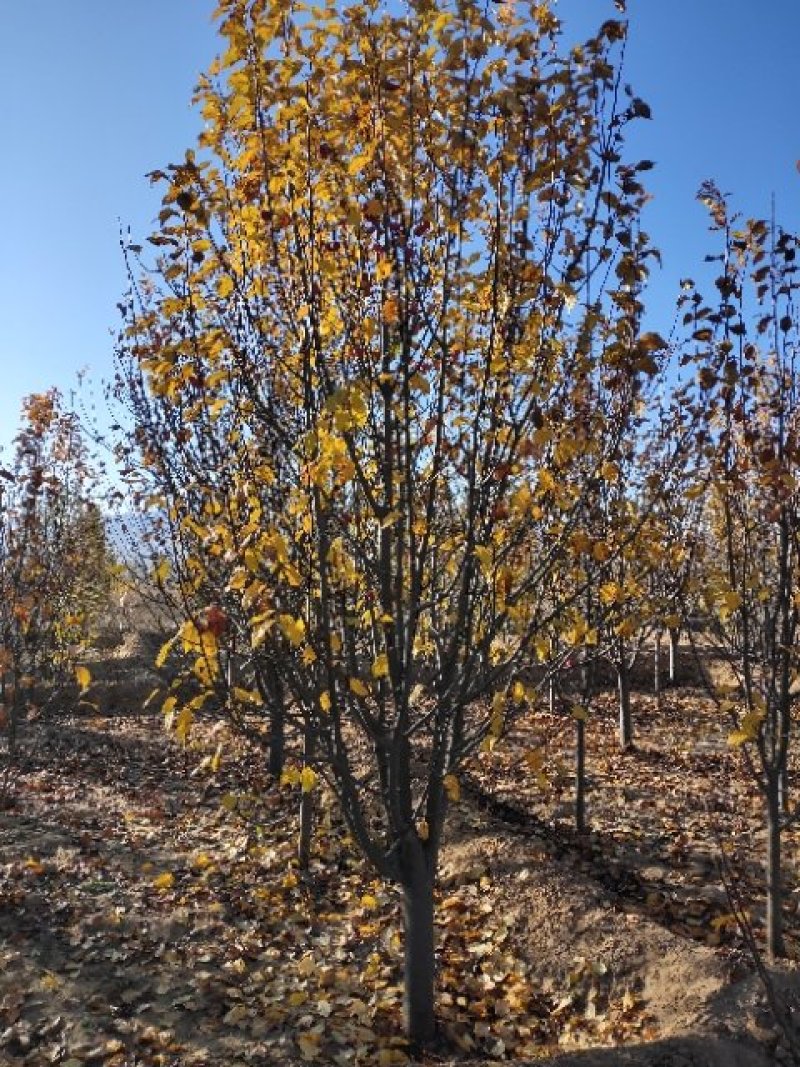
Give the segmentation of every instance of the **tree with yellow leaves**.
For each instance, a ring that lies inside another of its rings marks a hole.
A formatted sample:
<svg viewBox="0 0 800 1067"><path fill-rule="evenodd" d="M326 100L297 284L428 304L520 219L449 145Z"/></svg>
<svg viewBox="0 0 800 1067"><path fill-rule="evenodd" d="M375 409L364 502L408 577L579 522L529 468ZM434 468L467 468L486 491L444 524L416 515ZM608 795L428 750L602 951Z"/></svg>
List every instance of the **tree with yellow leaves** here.
<svg viewBox="0 0 800 1067"><path fill-rule="evenodd" d="M692 326L698 376L708 417L699 452L706 472L704 530L699 532L700 586L711 642L723 653L731 673L711 687L720 708L734 723L728 742L742 748L764 802L767 844L767 949L771 958L783 955L781 868L781 834L797 813L790 810L787 786L793 727L800 687L800 404L798 380L797 264L798 238L763 220L744 221L731 214L727 201L713 184L706 182L700 194L722 239L721 270L715 285L720 295L717 308L706 305L692 287L686 290L686 322Z"/></svg>
<svg viewBox="0 0 800 1067"><path fill-rule="evenodd" d="M90 497L93 483L86 446L75 414L67 410L60 393L52 390L27 397L23 404L21 429L15 438L9 469L0 470L0 728L5 732L10 759L14 755L19 727L28 714L52 705L74 681L73 671L81 654L90 643L100 614L107 604L111 562L101 515ZM91 678L82 667L78 684L84 689Z"/></svg>
<svg viewBox="0 0 800 1067"><path fill-rule="evenodd" d="M287 0L224 0L218 12L226 50L197 91L206 125L196 152L152 177L165 185L155 267L131 299L124 349L140 370L146 391L164 406L163 433L214 441L190 491L202 496L196 544L231 568L226 595L238 599L253 650L271 643L287 693L313 734L313 767L333 785L353 836L378 872L402 889L405 905L406 1026L410 1040L421 1045L434 1037L434 887L447 805L458 798L458 765L481 744L492 746L508 714L534 696L522 673L533 650L562 630L577 647L589 638L581 588L554 598L553 574L582 551L584 503L642 421L642 397L664 354L660 337L640 332L641 294L652 249L637 220L645 195L637 173L651 165L622 163L624 127L650 110L624 88L613 60L626 26L610 19L586 45L561 49L559 21L547 3L491 5L413 0L387 12L374 0L307 7ZM233 500L246 538L234 537L226 511ZM278 480L287 491L264 507L264 486Z"/></svg>

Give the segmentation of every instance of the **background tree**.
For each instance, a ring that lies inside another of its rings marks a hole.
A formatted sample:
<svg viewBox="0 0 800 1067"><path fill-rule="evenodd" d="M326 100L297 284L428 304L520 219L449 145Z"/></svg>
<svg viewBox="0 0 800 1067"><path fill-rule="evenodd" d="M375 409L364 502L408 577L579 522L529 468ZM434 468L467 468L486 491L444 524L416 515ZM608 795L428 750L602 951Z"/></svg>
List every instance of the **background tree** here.
<svg viewBox="0 0 800 1067"><path fill-rule="evenodd" d="M702 561L703 593L711 641L723 652L732 675L715 683L714 692L721 709L736 721L729 742L743 747L764 802L767 834L767 946L771 958L784 953L781 912L781 834L790 816L781 794L787 779L800 677L797 642L800 613L800 519L798 485L800 454L800 397L797 374L798 342L796 306L797 238L769 222L736 220L716 187L707 182L701 193L723 242L720 275L715 283L721 298L713 311L691 296L691 319L697 344L700 381L706 391L709 420L703 445L711 479L706 498L705 521L709 532Z"/></svg>
<svg viewBox="0 0 800 1067"><path fill-rule="evenodd" d="M61 694L81 654L92 640L110 580L107 547L102 521L89 497L91 477L86 450L74 415L66 411L57 391L29 396L23 406L23 425L16 439L10 469L4 471L0 504L0 696L10 752L15 746L19 723L29 711L38 710ZM88 684L88 675L81 674L82 686Z"/></svg>
<svg viewBox="0 0 800 1067"><path fill-rule="evenodd" d="M129 478L135 477L137 507L148 507L153 529L131 577L138 590L144 586L181 630L181 642L169 641L162 656L172 656L173 681L164 705L180 739L187 740L195 713L225 714L231 727L269 750L268 769L278 781L284 769L287 726L303 735L304 723L287 705L276 661L281 651L266 632L253 644L249 622L267 576L265 559L250 547L265 518L279 509L287 491L278 468L265 467L265 455L270 453L264 438L238 438L239 416L235 385L196 375L185 407L178 414L170 397L148 391L140 363L122 344L114 400L123 425L131 428L117 444L118 458L126 464ZM299 853L307 859L310 833L309 793L304 793ZM147 297L132 279L130 313L147 314ZM200 682L200 693L176 715L177 691ZM253 722L261 703L268 724ZM240 473L238 482L228 475L231 464ZM209 538L209 517L214 520L214 536ZM248 493L243 493L241 479L247 479Z"/></svg>

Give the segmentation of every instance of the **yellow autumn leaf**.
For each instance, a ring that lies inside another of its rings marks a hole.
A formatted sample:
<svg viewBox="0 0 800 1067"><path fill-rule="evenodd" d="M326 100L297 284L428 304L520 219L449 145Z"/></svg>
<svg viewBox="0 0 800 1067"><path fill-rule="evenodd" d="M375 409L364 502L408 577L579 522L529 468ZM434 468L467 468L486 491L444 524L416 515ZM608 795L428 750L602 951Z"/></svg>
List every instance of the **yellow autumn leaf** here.
<svg viewBox="0 0 800 1067"><path fill-rule="evenodd" d="M163 667L169 654L177 639L177 636L173 636L164 643L159 650L155 660L155 665L158 670Z"/></svg>
<svg viewBox="0 0 800 1067"><path fill-rule="evenodd" d="M474 553L479 562L483 572L487 577L492 571L493 553L490 547L477 545L474 549Z"/></svg>
<svg viewBox="0 0 800 1067"><path fill-rule="evenodd" d="M282 631L290 643L294 647L298 647L303 641L305 633L305 621L301 618L294 619L291 615L283 614L279 616L279 624Z"/></svg>
<svg viewBox="0 0 800 1067"><path fill-rule="evenodd" d="M383 653L376 658L372 665L371 671L373 678L378 679L387 677L389 673L389 663L387 654Z"/></svg>
<svg viewBox="0 0 800 1067"><path fill-rule="evenodd" d="M231 295L234 289L234 280L228 275L223 275L217 280L216 287L219 296L223 299L225 299Z"/></svg>
<svg viewBox="0 0 800 1067"><path fill-rule="evenodd" d="M82 693L84 692L90 687L92 679L91 672L84 666L78 666L75 670L75 677Z"/></svg>
<svg viewBox="0 0 800 1067"><path fill-rule="evenodd" d="M594 559L598 562L606 562L612 556L612 550L604 541L598 541L593 545L592 552Z"/></svg>
<svg viewBox="0 0 800 1067"><path fill-rule="evenodd" d="M539 636L534 641L534 648L537 658L540 662L544 662L549 658L551 651L551 643L548 637Z"/></svg>
<svg viewBox="0 0 800 1067"><path fill-rule="evenodd" d="M162 585L165 583L170 573L170 566L168 561L164 559L159 562L154 569L153 576L157 584Z"/></svg>
<svg viewBox="0 0 800 1067"><path fill-rule="evenodd" d="M217 661L203 657L199 657L193 664L192 671L195 676L206 689L210 688L215 678L218 676L219 670Z"/></svg>
<svg viewBox="0 0 800 1067"><path fill-rule="evenodd" d="M325 713L330 712L331 706L331 697L329 691L324 691L320 694L319 703L321 710Z"/></svg>
<svg viewBox="0 0 800 1067"><path fill-rule="evenodd" d="M761 709L756 709L745 714L741 721L740 728L732 732L728 737L728 744L734 747L757 740L761 724L765 717L765 712Z"/></svg>
<svg viewBox="0 0 800 1067"><path fill-rule="evenodd" d="M733 590L727 590L722 593L719 598L719 616L721 621L726 621L737 608L741 606L742 600L741 595L737 592Z"/></svg>
<svg viewBox="0 0 800 1067"><path fill-rule="evenodd" d="M195 624L192 620L187 620L181 627L178 635L181 639L184 652L188 654L192 651L202 647L202 640L200 632Z"/></svg>
<svg viewBox="0 0 800 1067"><path fill-rule="evenodd" d="M259 623L253 630L251 636L251 647L256 650L263 645L273 626L273 619L271 618Z"/></svg>
<svg viewBox="0 0 800 1067"><path fill-rule="evenodd" d="M246 703L256 705L262 704L262 698L259 692L255 690L249 690L235 686L232 690L232 694L235 700L241 703Z"/></svg>
<svg viewBox="0 0 800 1067"><path fill-rule="evenodd" d="M395 297L390 297L383 303L383 318L385 323L389 325L396 324L399 320L400 315L399 304Z"/></svg>
<svg viewBox="0 0 800 1067"><path fill-rule="evenodd" d="M368 696L369 691L366 685L358 678L350 678L348 683L350 689L356 696L363 697Z"/></svg>
<svg viewBox="0 0 800 1067"><path fill-rule="evenodd" d="M300 774L300 782L302 793L308 793L312 791L317 782L318 776L311 767L304 766Z"/></svg>
<svg viewBox="0 0 800 1067"><path fill-rule="evenodd" d="M180 742L185 744L188 739L191 729L193 721L193 715L192 710L188 707L184 707L177 716L175 723L175 732L176 736Z"/></svg>
<svg viewBox="0 0 800 1067"><path fill-rule="evenodd" d="M609 581L600 586L598 594L601 602L605 605L611 605L617 603L622 600L624 594L621 586L617 582Z"/></svg>
<svg viewBox="0 0 800 1067"><path fill-rule="evenodd" d="M452 774L447 774L443 780L443 785L447 796L450 801L454 803L460 799L460 784L458 778Z"/></svg>
<svg viewBox="0 0 800 1067"><path fill-rule="evenodd" d="M175 883L175 875L170 872L165 872L154 879L152 883L153 887L161 891L165 891L171 889Z"/></svg>
<svg viewBox="0 0 800 1067"><path fill-rule="evenodd" d="M742 730L737 730L729 733L727 740L728 745L732 747L738 747L753 740L748 733Z"/></svg>
<svg viewBox="0 0 800 1067"><path fill-rule="evenodd" d="M551 471L543 467L538 473L537 478L538 489L542 493L551 492L556 489L556 481Z"/></svg>
<svg viewBox="0 0 800 1067"><path fill-rule="evenodd" d="M295 588L302 584L302 576L297 568L289 562L287 562L281 565L281 573L289 585Z"/></svg>

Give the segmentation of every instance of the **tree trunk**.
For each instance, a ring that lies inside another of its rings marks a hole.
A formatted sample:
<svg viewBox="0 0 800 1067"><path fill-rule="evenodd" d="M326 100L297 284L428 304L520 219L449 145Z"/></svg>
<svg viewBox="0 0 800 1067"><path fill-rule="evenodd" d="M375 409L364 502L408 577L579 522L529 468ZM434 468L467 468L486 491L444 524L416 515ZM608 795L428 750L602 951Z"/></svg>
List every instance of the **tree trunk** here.
<svg viewBox="0 0 800 1067"><path fill-rule="evenodd" d="M586 743L585 732L586 724L584 718L579 718L576 722L576 778L575 801L575 820L577 832L583 833L586 827L586 778L585 774L586 758Z"/></svg>
<svg viewBox="0 0 800 1067"><path fill-rule="evenodd" d="M300 870L305 871L309 869L313 828L314 806L313 793L311 790L301 792L299 819L298 846L298 859ZM307 723L305 728L303 757L304 765L308 766L312 765L314 755L315 741L313 728L311 724Z"/></svg>
<svg viewBox="0 0 800 1067"><path fill-rule="evenodd" d="M767 854L766 869L767 891L767 951L769 960L773 962L785 955L783 936L782 905L781 836L781 826L779 784L778 778L773 778L767 782Z"/></svg>
<svg viewBox="0 0 800 1067"><path fill-rule="evenodd" d="M677 661L678 649L680 638L680 630L671 627L668 631L668 647L669 659L668 663L669 679L669 684L675 686L677 677Z"/></svg>
<svg viewBox="0 0 800 1067"><path fill-rule="evenodd" d="M238 683L237 673L235 658L235 649L229 648L226 655L225 672L226 683L229 693Z"/></svg>
<svg viewBox="0 0 800 1067"><path fill-rule="evenodd" d="M619 743L621 751L630 751L633 747L633 729L631 705L630 671L624 653L619 660L617 668L618 680L619 710Z"/></svg>
<svg viewBox="0 0 800 1067"><path fill-rule="evenodd" d="M426 860L423 844L414 833L407 840L403 853L403 872L402 876L405 930L404 1011L406 1035L413 1048L421 1048L433 1042L436 1031L435 1004L435 960L433 875Z"/></svg>
<svg viewBox="0 0 800 1067"><path fill-rule="evenodd" d="M16 684L8 706L7 740L9 756L12 760L16 755L17 749L17 740L20 715L20 710Z"/></svg>
<svg viewBox="0 0 800 1067"><path fill-rule="evenodd" d="M551 715L555 715L558 701L557 678L555 671L552 670L552 665L556 660L558 652L559 643L556 638L551 637L550 642L551 671L548 681L548 695L549 711Z"/></svg>
<svg viewBox="0 0 800 1067"><path fill-rule="evenodd" d="M780 810L786 815L789 811L790 806L789 787L789 774L787 762L784 762L780 772L778 785L779 791L779 802Z"/></svg>
<svg viewBox="0 0 800 1067"><path fill-rule="evenodd" d="M279 781L283 772L285 759L285 717L284 694L282 682L276 671L272 671L270 681L269 722L269 754L268 769L273 778Z"/></svg>
<svg viewBox="0 0 800 1067"><path fill-rule="evenodd" d="M654 653L654 692L656 696L658 706L661 706L662 685L661 670L662 638L660 631L655 634Z"/></svg>

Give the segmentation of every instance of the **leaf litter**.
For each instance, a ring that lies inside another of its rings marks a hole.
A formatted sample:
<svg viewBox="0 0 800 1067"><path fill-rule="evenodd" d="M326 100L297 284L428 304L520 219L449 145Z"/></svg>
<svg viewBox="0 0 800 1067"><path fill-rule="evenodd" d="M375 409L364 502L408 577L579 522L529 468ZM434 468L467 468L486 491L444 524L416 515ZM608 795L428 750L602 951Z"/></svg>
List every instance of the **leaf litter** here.
<svg viewBox="0 0 800 1067"><path fill-rule="evenodd" d="M10 1064L190 1065L296 1063L391 1065L411 1062L402 1035L402 931L399 895L371 876L322 790L310 872L297 870L295 837L298 788L276 786L264 774L264 754L230 738L218 774L193 775L196 764L219 744L219 731L201 731L189 752L164 735L158 715L117 713L111 716L77 714L29 726L40 734L23 767L13 809L0 813L0 1056ZM567 818L569 725L539 712L452 786L452 808L437 899L439 1015L449 1057L467 1062L539 1058L557 1051L648 1042L691 1030L751 1035L761 1008L731 924L715 920L724 915L703 797L711 794L757 923L760 869L752 853L759 820L737 754L708 745L710 711L696 695L675 692L656 707L639 695L642 742L634 757L615 752L611 709L600 701L590 735L591 832L582 839L570 832ZM708 1007L728 990L738 990L712 1019ZM797 913L789 910L789 944L797 945ZM546 761L525 761L525 753L544 747Z"/></svg>

